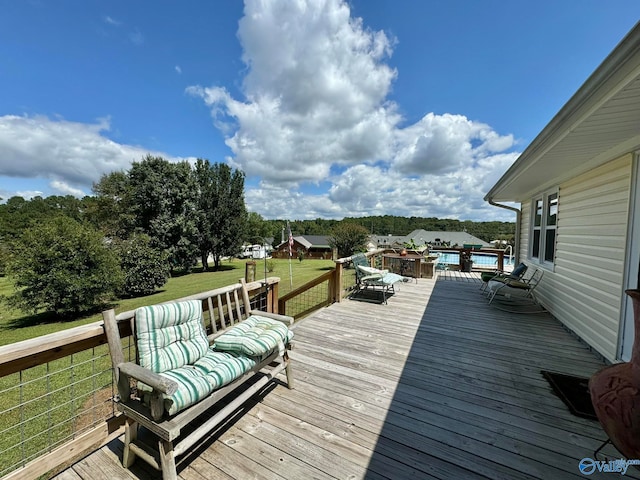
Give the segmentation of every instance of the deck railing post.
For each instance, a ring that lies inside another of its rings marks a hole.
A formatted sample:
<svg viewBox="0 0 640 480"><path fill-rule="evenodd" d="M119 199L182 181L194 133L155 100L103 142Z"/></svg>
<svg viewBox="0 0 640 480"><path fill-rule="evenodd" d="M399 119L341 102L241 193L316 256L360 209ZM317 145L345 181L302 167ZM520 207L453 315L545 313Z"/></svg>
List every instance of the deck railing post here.
<svg viewBox="0 0 640 480"><path fill-rule="evenodd" d="M273 313L279 313L279 282L274 282L271 286L270 292L269 311Z"/></svg>
<svg viewBox="0 0 640 480"><path fill-rule="evenodd" d="M338 303L342 301L342 292L343 270L343 264L340 262L335 262L335 271L333 279L333 295L336 303L337 301Z"/></svg>

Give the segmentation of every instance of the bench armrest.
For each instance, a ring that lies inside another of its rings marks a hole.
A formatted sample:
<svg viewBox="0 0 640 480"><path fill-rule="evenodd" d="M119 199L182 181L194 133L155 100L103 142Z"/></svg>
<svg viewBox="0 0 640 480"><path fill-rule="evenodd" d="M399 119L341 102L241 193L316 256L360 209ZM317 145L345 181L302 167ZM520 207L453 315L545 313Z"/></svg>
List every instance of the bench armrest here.
<svg viewBox="0 0 640 480"><path fill-rule="evenodd" d="M125 362L118 365L120 372L129 376L139 381L164 394L171 395L179 388L177 383L135 363L131 362Z"/></svg>
<svg viewBox="0 0 640 480"><path fill-rule="evenodd" d="M294 318L290 316L256 310L250 310L248 315L256 315L264 317L281 322L289 326L294 324Z"/></svg>

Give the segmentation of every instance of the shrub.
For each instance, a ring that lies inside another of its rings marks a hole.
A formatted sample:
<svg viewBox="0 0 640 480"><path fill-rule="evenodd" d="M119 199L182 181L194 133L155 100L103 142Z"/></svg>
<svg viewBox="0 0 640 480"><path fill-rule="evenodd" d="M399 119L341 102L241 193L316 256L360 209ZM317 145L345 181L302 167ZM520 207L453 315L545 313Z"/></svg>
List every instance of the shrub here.
<svg viewBox="0 0 640 480"><path fill-rule="evenodd" d="M168 261L168 253L151 247L151 240L149 236L142 234L132 236L129 240L117 242L116 247L120 260L120 266L124 275L124 281L119 294L126 296L139 296L153 293L157 287L163 286L168 280L170 273L170 267Z"/></svg>
<svg viewBox="0 0 640 480"><path fill-rule="evenodd" d="M101 233L68 217L61 216L46 221L26 230L15 244L14 252L7 265L7 270L15 285L17 291L7 299L10 304L23 310L36 312L40 310L52 311L59 315L76 314L91 310L103 304L119 287L122 281L122 276L116 255L106 244Z"/></svg>

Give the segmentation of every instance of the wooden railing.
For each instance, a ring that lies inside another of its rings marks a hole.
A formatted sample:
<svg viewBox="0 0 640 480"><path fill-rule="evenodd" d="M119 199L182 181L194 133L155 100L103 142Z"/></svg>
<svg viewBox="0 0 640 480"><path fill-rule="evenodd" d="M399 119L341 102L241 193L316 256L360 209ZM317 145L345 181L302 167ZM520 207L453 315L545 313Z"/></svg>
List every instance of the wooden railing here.
<svg viewBox="0 0 640 480"><path fill-rule="evenodd" d="M113 377L102 320L90 324L0 347L0 477L4 480L37 478L76 458L84 452L104 444L120 434L121 418L115 411L111 400L114 394ZM248 283L249 294L255 307L277 312L279 278L271 277L264 281ZM129 345L130 355L135 355L133 348Z"/></svg>
<svg viewBox="0 0 640 480"><path fill-rule="evenodd" d="M353 288L355 284L355 275L353 269L346 269L351 263L351 256L335 260L335 268L281 297L278 302L278 313L292 316L296 319L300 319L318 309L336 302L340 302ZM380 255L386 250L380 249L366 254L373 266L377 264L381 265Z"/></svg>

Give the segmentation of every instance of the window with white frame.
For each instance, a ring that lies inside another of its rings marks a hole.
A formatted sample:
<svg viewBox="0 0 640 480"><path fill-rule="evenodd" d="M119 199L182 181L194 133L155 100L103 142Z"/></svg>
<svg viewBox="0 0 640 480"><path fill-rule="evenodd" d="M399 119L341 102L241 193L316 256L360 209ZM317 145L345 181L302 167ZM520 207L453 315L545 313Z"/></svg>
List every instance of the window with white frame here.
<svg viewBox="0 0 640 480"><path fill-rule="evenodd" d="M552 190L534 198L532 204L531 241L529 254L530 259L538 263L553 266L555 259L556 237L558 210L558 190Z"/></svg>

